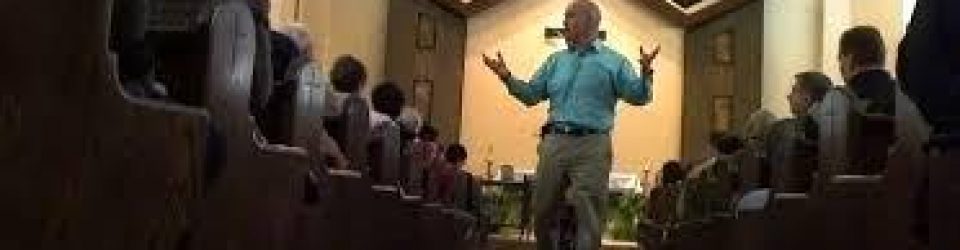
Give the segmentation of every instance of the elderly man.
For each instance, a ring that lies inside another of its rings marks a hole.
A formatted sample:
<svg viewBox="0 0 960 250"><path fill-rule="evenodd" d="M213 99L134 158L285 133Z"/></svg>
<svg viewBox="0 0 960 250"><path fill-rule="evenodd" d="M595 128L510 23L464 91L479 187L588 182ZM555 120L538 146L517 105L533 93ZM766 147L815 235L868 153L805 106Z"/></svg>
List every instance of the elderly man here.
<svg viewBox="0 0 960 250"><path fill-rule="evenodd" d="M644 105L651 101L651 80L653 71L650 65L658 53L659 48L648 54L641 52L641 75L637 74L629 59L601 43L598 38L601 15L599 8L595 3L585 0L578 0L569 4L565 13L564 36L569 48L551 54L529 82L518 80L507 67L499 53L496 59L484 56L484 62L500 79L506 86L510 94L526 105L531 106L545 100L550 100L549 119L542 129L542 140L538 148L539 158L534 204L535 227L538 249L554 249L553 240L550 234L554 216L568 187L564 180L568 179L577 216L576 249L596 249L600 247L604 205L606 201L608 180L612 160L611 139L609 133L613 125L617 100L622 99L631 105Z"/></svg>

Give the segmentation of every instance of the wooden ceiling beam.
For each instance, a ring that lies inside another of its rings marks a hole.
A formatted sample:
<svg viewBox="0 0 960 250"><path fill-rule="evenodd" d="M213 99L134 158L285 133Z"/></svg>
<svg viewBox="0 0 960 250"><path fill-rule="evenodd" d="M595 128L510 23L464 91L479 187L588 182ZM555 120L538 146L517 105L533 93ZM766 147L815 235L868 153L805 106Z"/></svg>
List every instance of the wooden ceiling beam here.
<svg viewBox="0 0 960 250"><path fill-rule="evenodd" d="M702 24L713 20L738 9L757 0L720 0L715 3L702 8L694 13L686 13L675 5L668 2L669 0L636 0L645 6L659 13L669 20L681 25L686 28L698 26Z"/></svg>
<svg viewBox="0 0 960 250"><path fill-rule="evenodd" d="M445 9L461 16L468 17L482 12L497 5L498 4L503 2L506 0L471 0L470 3L462 3L461 0L430 0Z"/></svg>
<svg viewBox="0 0 960 250"><path fill-rule="evenodd" d="M675 0L635 0L643 6L661 14L663 18L683 27L695 27L725 15L757 0L721 0L700 9L694 13L686 13L676 5L670 2ZM494 7L499 4L510 0L471 0L470 3L462 3L461 0L429 0L446 10L463 17L469 17L480 13ZM682 4L696 4L703 0L683 0Z"/></svg>
<svg viewBox="0 0 960 250"><path fill-rule="evenodd" d="M684 23L684 27L695 27L708 22L737 10L746 5L757 0L721 0L714 4L708 6L694 13L686 15Z"/></svg>

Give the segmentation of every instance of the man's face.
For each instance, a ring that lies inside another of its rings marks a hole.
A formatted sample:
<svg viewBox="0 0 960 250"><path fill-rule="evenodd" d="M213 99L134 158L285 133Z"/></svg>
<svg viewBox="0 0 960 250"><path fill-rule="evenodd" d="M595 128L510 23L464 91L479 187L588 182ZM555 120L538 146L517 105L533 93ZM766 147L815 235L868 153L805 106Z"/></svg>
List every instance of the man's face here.
<svg viewBox="0 0 960 250"><path fill-rule="evenodd" d="M813 103L812 97L809 92L798 84L794 84L791 91L788 95L788 99L790 107L791 112L795 115L804 115L808 113L810 108Z"/></svg>
<svg viewBox="0 0 960 250"><path fill-rule="evenodd" d="M577 1L572 3L567 7L563 24L565 29L564 34L566 41L573 43L582 43L590 37L590 27L589 23L591 18L586 3Z"/></svg>
<svg viewBox="0 0 960 250"><path fill-rule="evenodd" d="M854 70L853 61L853 56L849 54L841 54L838 58L840 69L841 76L845 79L843 80L848 80L853 77L852 75Z"/></svg>

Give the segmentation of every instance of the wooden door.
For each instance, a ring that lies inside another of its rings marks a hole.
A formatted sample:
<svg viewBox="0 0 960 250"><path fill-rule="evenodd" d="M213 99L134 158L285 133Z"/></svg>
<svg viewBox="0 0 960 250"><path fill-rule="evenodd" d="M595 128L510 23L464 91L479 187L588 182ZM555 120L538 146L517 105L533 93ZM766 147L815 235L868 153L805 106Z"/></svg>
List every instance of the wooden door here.
<svg viewBox="0 0 960 250"><path fill-rule="evenodd" d="M749 115L759 109L761 104L761 66L763 15L762 1L756 1L717 19L699 26L690 28L686 33L684 50L685 58L684 72L682 128L682 158L684 162L697 162L710 156L710 134L721 132L731 132L741 126L747 119Z"/></svg>

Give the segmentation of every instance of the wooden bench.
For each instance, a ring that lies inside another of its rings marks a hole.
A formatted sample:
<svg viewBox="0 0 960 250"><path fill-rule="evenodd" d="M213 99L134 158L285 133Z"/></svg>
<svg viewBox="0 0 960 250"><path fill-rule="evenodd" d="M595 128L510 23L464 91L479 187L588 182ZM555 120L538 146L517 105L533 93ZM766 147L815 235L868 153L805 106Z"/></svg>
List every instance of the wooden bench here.
<svg viewBox="0 0 960 250"><path fill-rule="evenodd" d="M43 36L10 35L2 49L5 65L4 81L0 97L0 159L3 163L1 186L6 205L1 207L3 235L0 244L1 249L173 249L187 226L191 202L199 195L198 177L202 165L207 116L203 110L178 104L133 98L122 90L118 81L116 59L107 49L110 9L109 1L84 2L66 1L25 1L3 10L3 25L7 31L29 30Z"/></svg>
<svg viewBox="0 0 960 250"><path fill-rule="evenodd" d="M960 146L960 136L953 134L942 134L931 137L931 146L928 160L929 176L929 184L928 189L929 195L928 216L930 249L953 249L960 245L960 241L957 237L960 233L960 216L958 212L960 208L960 163Z"/></svg>
<svg viewBox="0 0 960 250"><path fill-rule="evenodd" d="M228 2L216 7L210 26L211 44L210 75L208 85L207 105L213 119L214 130L222 135L226 158L220 171L205 199L198 205L200 210L193 244L199 249L289 249L293 239L296 209L302 198L303 177L309 168L309 157L304 149L270 144L259 134L258 129L251 116L249 102L255 62L254 53L263 46L257 46L255 37L256 29L249 8L242 2Z"/></svg>

